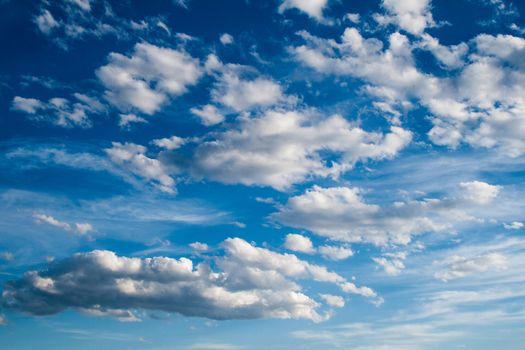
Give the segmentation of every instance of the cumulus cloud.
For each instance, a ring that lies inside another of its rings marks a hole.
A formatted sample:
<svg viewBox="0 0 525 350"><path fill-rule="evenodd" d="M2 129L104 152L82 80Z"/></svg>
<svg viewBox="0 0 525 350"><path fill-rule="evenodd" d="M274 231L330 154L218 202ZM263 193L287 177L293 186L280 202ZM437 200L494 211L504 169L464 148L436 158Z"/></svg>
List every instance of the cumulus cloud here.
<svg viewBox="0 0 525 350"><path fill-rule="evenodd" d="M389 133L367 132L360 128L353 126L341 116L335 115L324 119L298 112L266 111L263 115L253 118L244 118L239 121L238 127L213 135L214 139L202 142L194 151L190 172L196 177L203 177L226 183L239 183L247 185L257 185L270 186L282 191L296 183L315 177L337 176L341 173L352 168L356 162L371 159L379 160L393 157L411 141L411 133L399 127L392 127ZM337 157L328 163L323 157L330 154Z"/></svg>
<svg viewBox="0 0 525 350"><path fill-rule="evenodd" d="M257 107L268 107L284 101L285 97L281 87L278 83L269 78L261 77L257 77L253 79L245 79L232 69L224 69L211 93L213 100L236 111L241 111Z"/></svg>
<svg viewBox="0 0 525 350"><path fill-rule="evenodd" d="M148 121L147 120L132 113L128 113L130 114L120 114L119 117L119 127L123 129L128 129L130 128L132 124L143 123L148 123Z"/></svg>
<svg viewBox="0 0 525 350"><path fill-rule="evenodd" d="M501 186L491 185L487 183L479 181L473 181L469 182L464 182L460 183L460 187L464 190L464 198L467 200L477 204L487 204L493 201L498 195L501 190Z"/></svg>
<svg viewBox="0 0 525 350"><path fill-rule="evenodd" d="M90 128L92 124L89 114L101 113L100 107L96 100L85 95L79 94L74 94L75 98L79 101L73 102L65 98L52 98L47 102L42 101L34 98L27 98L16 96L13 98L11 109L17 111L24 113L32 120L46 122L58 126L68 128L77 127L86 128Z"/></svg>
<svg viewBox="0 0 525 350"><path fill-rule="evenodd" d="M146 155L147 149L143 146L131 143L123 143L113 142L112 147L105 150L107 154L114 163L122 167L136 175L151 182L162 191L169 193L175 193L175 182L163 164L158 159L150 158Z"/></svg>
<svg viewBox="0 0 525 350"><path fill-rule="evenodd" d="M181 95L187 91L188 87L196 84L203 73L198 59L192 57L186 52L169 48L161 47L146 43L137 43L130 57L117 53L111 53L108 59L109 63L99 68L96 73L98 77L107 90L105 94L107 100L122 111L138 110L146 114L154 114L173 97Z"/></svg>
<svg viewBox="0 0 525 350"><path fill-rule="evenodd" d="M375 19L381 24L386 24L391 23L395 24L400 28L412 34L417 35L422 34L427 27L431 27L435 25L432 15L430 6L431 0L382 0L382 7L386 10L387 14L383 15L376 14Z"/></svg>
<svg viewBox="0 0 525 350"><path fill-rule="evenodd" d="M218 271L213 271L211 266L204 262L194 265L192 261L186 258L175 259L166 257L136 258L121 257L110 251L98 250L86 253L78 253L66 260L52 265L42 271L29 271L22 279L6 283L2 297L4 306L37 315L55 314L70 308L94 314L113 315L120 318L133 317L133 311L138 309L157 310L220 320L230 319L277 318L309 319L317 322L326 319L329 315L318 312L321 304L302 292L298 280L312 280L338 285L343 291L377 299L376 293L368 287L358 287L347 281L341 276L321 266L310 264L291 254L282 254L258 247L238 238L229 238L222 243L225 255L213 258ZM332 297L322 297L328 303L341 305L341 301Z"/></svg>
<svg viewBox="0 0 525 350"><path fill-rule="evenodd" d="M282 13L287 10L294 8L299 10L318 20L323 20L323 9L328 5L328 0L283 0L279 8L279 12Z"/></svg>
<svg viewBox="0 0 525 350"><path fill-rule="evenodd" d="M158 147L163 148L167 150L172 150L180 148L186 141L185 139L174 135L168 138L156 139L151 142Z"/></svg>
<svg viewBox="0 0 525 350"><path fill-rule="evenodd" d="M202 124L206 126L210 126L218 124L223 122L225 118L218 110L215 106L211 105L204 105L201 109L197 108L191 108L190 110L192 114L196 115L200 119Z"/></svg>
<svg viewBox="0 0 525 350"><path fill-rule="evenodd" d="M344 260L350 257L354 254L352 250L348 247L342 246L330 246L326 245L325 246L321 246L318 250L319 252L324 258L335 261Z"/></svg>
<svg viewBox="0 0 525 350"><path fill-rule="evenodd" d="M316 251L313 245L311 240L307 237L299 234L287 234L285 240L284 247L290 250L303 253L312 254Z"/></svg>
<svg viewBox="0 0 525 350"><path fill-rule="evenodd" d="M463 198L426 199L395 202L388 206L381 206L367 203L362 196L363 191L359 188L341 187L326 188L314 186L303 194L295 196L289 198L286 204L278 207L278 211L270 215L270 219L291 227L301 228L336 241L349 242L364 242L378 245L395 244L405 245L409 243L414 235L430 232L437 232L454 228L452 224L475 219L466 212Z"/></svg>
<svg viewBox="0 0 525 350"><path fill-rule="evenodd" d="M433 126L427 134L433 143L454 148L464 143L474 147L495 148L512 158L525 153L525 143L521 137L525 124L525 100L523 96L523 79L525 67L520 59L525 49L525 39L508 35L479 35L468 43L471 53L463 62L462 57L467 49L466 43L445 47L428 35L423 35L420 42L413 44L409 37L396 32L388 37L388 47L384 48L382 42L376 38L364 38L356 28L346 28L339 41L315 37L306 32L299 33L307 43L291 49L296 59L304 65L324 74L361 78L365 85L364 90L380 103L374 103L387 113L389 109L395 114L400 109L407 110L415 100L428 110ZM423 48L432 52L439 62L448 68L457 68L452 75L438 76L421 70L413 53L413 48Z"/></svg>
<svg viewBox="0 0 525 350"><path fill-rule="evenodd" d="M474 274L490 271L500 271L507 268L507 258L503 254L495 252L468 258L455 255L437 263L438 265L443 266L442 270L435 273L434 277L443 281L446 281L454 279L461 278Z"/></svg>
<svg viewBox="0 0 525 350"><path fill-rule="evenodd" d="M209 248L207 244L205 243L198 242L194 242L194 243L189 244L190 247L197 251L207 251Z"/></svg>
<svg viewBox="0 0 525 350"><path fill-rule="evenodd" d="M345 303L345 301L343 297L334 295L326 294L320 294L320 297L329 305L333 307L341 308L344 307Z"/></svg>

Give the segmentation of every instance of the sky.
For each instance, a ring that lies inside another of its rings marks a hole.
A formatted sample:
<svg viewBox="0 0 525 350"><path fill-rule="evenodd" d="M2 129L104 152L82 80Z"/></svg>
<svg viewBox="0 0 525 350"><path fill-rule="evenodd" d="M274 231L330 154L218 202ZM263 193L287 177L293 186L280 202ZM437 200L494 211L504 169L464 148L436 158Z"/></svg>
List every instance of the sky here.
<svg viewBox="0 0 525 350"><path fill-rule="evenodd" d="M0 347L7 349L103 349L200 350L277 349L431 350L435 349L522 350L525 339L525 3L520 0L236 0L222 1L200 0L0 0Z"/></svg>

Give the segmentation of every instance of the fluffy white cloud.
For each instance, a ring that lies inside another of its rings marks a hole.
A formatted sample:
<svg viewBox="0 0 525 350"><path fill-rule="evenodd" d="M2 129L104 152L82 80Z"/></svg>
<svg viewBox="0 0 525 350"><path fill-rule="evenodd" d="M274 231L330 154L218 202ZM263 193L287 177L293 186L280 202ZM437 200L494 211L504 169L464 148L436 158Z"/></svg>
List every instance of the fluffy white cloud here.
<svg viewBox="0 0 525 350"><path fill-rule="evenodd" d="M219 112L215 106L211 105L204 105L201 109L197 108L190 108L191 113L195 115L200 118L202 125L209 126L213 125L218 124L224 121L225 117Z"/></svg>
<svg viewBox="0 0 525 350"><path fill-rule="evenodd" d="M189 86L196 84L202 74L199 61L183 51L160 47L146 43L137 43L130 58L118 53L110 53L109 58L109 63L97 70L96 74L106 88L106 99L122 111L138 110L146 114L152 114L158 111L162 105L168 102L170 97L179 96L186 92Z"/></svg>
<svg viewBox="0 0 525 350"><path fill-rule="evenodd" d="M129 129L132 124L139 123L148 123L147 120L132 113L128 113L130 114L120 114L119 117L119 127L124 129L128 128Z"/></svg>
<svg viewBox="0 0 525 350"><path fill-rule="evenodd" d="M191 171L195 177L204 177L226 183L239 183L247 185L260 185L269 186L282 190L312 177L336 176L345 171L351 169L357 161L369 159L385 159L393 157L411 141L411 133L398 127L392 127L390 133L384 134L365 131L359 127L355 127L342 117L337 115L324 119L298 112L267 111L260 117L240 119L238 127L214 135L215 139L200 143L194 153ZM329 163L321 155L329 153L337 157Z"/></svg>
<svg viewBox="0 0 525 350"><path fill-rule="evenodd" d="M189 244L190 247L197 251L207 251L209 248L207 244L205 243L198 242L194 242L194 243Z"/></svg>
<svg viewBox="0 0 525 350"><path fill-rule="evenodd" d="M288 9L295 8L301 11L318 20L323 20L323 9L327 6L328 0L284 0L279 7L279 12L282 13Z"/></svg>
<svg viewBox="0 0 525 350"><path fill-rule="evenodd" d="M469 182L464 182L460 183L460 186L463 190L463 194L465 199L474 203L483 205L492 202L498 195L501 190L501 186L491 185L487 183L479 181L473 181Z"/></svg>
<svg viewBox="0 0 525 350"><path fill-rule="evenodd" d="M158 147L163 148L168 150L172 150L180 148L186 141L185 139L174 135L168 138L156 139L151 142Z"/></svg>
<svg viewBox="0 0 525 350"><path fill-rule="evenodd" d="M382 207L374 204L368 204L362 197L362 190L358 188L340 187L324 188L315 186L301 195L290 197L285 205L279 207L279 211L270 215L270 219L292 227L306 229L317 234L334 240L346 242L364 242L378 245L395 244L408 244L414 235L451 229L454 223L474 219L464 211L464 200L460 198L411 200L403 202L395 202L389 206Z"/></svg>
<svg viewBox="0 0 525 350"><path fill-rule="evenodd" d="M262 77L257 77L253 79L243 79L237 73L232 70L225 70L223 74L219 77L215 87L211 93L213 100L237 111L241 111L257 107L268 107L284 101L284 95L280 85L271 79Z"/></svg>
<svg viewBox="0 0 525 350"><path fill-rule="evenodd" d="M327 294L320 294L319 296L329 305L333 307L341 308L344 307L345 303L345 299L340 296L333 295Z"/></svg>
<svg viewBox="0 0 525 350"><path fill-rule="evenodd" d="M394 23L402 29L412 34L417 35L422 34L427 27L431 27L435 25L430 8L431 0L383 0L382 3L383 8L387 11L387 15L376 15L376 19L380 24Z"/></svg>
<svg viewBox="0 0 525 350"><path fill-rule="evenodd" d="M88 116L89 113L96 113L100 112L100 106L95 103L96 100L81 94L74 94L79 102L73 102L64 98L51 98L48 102L44 102L37 99L15 96L12 103L12 109L27 114L29 118L33 120L47 122L59 126L67 128L75 127L88 128L92 127L92 122ZM86 103L86 101L91 101L91 103Z"/></svg>
<svg viewBox="0 0 525 350"><path fill-rule="evenodd" d="M147 157L146 155L147 149L143 146L130 143L123 143L113 142L112 147L105 150L112 161L126 169L132 173L154 183L162 192L175 193L175 182L163 164L159 160Z"/></svg>
<svg viewBox="0 0 525 350"><path fill-rule="evenodd" d="M520 59L525 49L525 39L507 35L480 35L470 42L472 54L463 62L462 56L467 49L466 43L445 47L428 35L423 35L420 42L413 44L407 36L397 33L390 34L388 48L383 48L383 43L375 38L364 38L356 28L347 28L339 41L317 38L305 32L300 33L307 43L291 49L297 59L306 66L322 73L360 78L365 84L365 90L380 102L375 104L388 113L396 115L396 109L408 109L414 100L429 110L433 127L427 134L433 143L453 148L465 143L475 147L496 148L508 156L515 157L525 152L525 143L521 136L525 127L525 109L524 86L525 68ZM441 64L450 68L461 68L443 77L421 71L412 52L414 48L421 48L431 51Z"/></svg>
<svg viewBox="0 0 525 350"><path fill-rule="evenodd" d="M302 292L298 281L303 279L336 284L344 291L376 299L376 293L366 287L357 287L339 275L321 266L310 264L290 254L281 254L254 246L239 238L233 238L223 241L224 256L215 257L215 265L220 271L212 271L212 267L204 262L194 266L193 262L186 258L175 259L166 257L140 258L119 257L114 252L97 250L87 253L77 253L72 257L45 270L28 272L21 280L9 282L5 285L2 297L5 306L37 315L55 314L71 307L95 315L112 315L118 318L135 318L133 310L140 309L158 310L215 319L289 318L322 321L330 314L319 314L321 304ZM321 297L330 306L341 305L341 300L332 297Z"/></svg>
<svg viewBox="0 0 525 350"><path fill-rule="evenodd" d="M287 234L285 240L284 247L290 250L303 253L312 254L316 251L313 245L311 240L307 237L299 234Z"/></svg>
<svg viewBox="0 0 525 350"><path fill-rule="evenodd" d="M342 246L328 246L324 245L326 246L321 246L318 250L321 255L327 259L332 260L338 261L339 260L344 260L350 257L354 254L352 250L350 248Z"/></svg>
<svg viewBox="0 0 525 350"><path fill-rule="evenodd" d="M507 258L502 254L497 252L468 258L461 256L453 256L443 261L437 263L443 266L442 270L435 273L434 277L443 281L445 281L465 277L469 275L475 274L488 271L500 271L507 268Z"/></svg>

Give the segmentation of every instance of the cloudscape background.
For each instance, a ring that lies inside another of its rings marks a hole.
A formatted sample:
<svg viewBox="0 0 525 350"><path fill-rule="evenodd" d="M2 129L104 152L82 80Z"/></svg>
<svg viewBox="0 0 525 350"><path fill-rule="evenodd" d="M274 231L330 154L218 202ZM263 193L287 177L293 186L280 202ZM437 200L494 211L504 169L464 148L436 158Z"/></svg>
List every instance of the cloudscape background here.
<svg viewBox="0 0 525 350"><path fill-rule="evenodd" d="M525 2L517 0L266 0L152 0L148 1L114 0L0 1L0 291L0 347L7 349L354 349L358 350L491 349L521 350L525 341L525 25Z"/></svg>

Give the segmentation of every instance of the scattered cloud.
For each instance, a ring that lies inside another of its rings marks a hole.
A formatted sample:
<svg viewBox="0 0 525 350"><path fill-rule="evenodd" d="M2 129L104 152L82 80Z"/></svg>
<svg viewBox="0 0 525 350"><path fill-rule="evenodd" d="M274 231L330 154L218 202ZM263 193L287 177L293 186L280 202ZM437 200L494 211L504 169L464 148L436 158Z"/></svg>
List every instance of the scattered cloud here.
<svg viewBox="0 0 525 350"><path fill-rule="evenodd" d="M313 245L311 240L307 237L299 234L286 234L285 240L284 247L289 250L310 254L314 254L316 250Z"/></svg>
<svg viewBox="0 0 525 350"><path fill-rule="evenodd" d="M164 47L160 47L147 43L137 43L130 57L117 53L111 53L108 58L109 63L99 68L96 73L98 77L106 89L105 96L109 102L124 112L136 110L149 115L159 111L162 106L168 103L170 98L184 94L190 86L195 85L201 76L202 72L198 59L191 57L187 52Z"/></svg>
<svg viewBox="0 0 525 350"><path fill-rule="evenodd" d="M255 246L239 238L231 238L223 241L224 256L215 257L215 265L221 270L216 272L205 261L195 266L192 261L186 258L175 259L164 257L157 257L144 259L121 257L110 251L98 250L86 253L78 253L66 260L49 266L46 270L28 272L20 280L9 282L4 286L3 301L4 306L37 315L53 314L72 308L96 315L107 315L119 318L135 317L134 309L157 310L220 320L231 319L280 318L309 319L318 323L330 316L317 312L321 304L303 293L297 280L311 280L338 285L344 292L356 294L373 299L378 297L374 291L366 287L359 287L324 267L308 263L291 254L281 254ZM326 302L340 304L340 300L325 297Z"/></svg>

